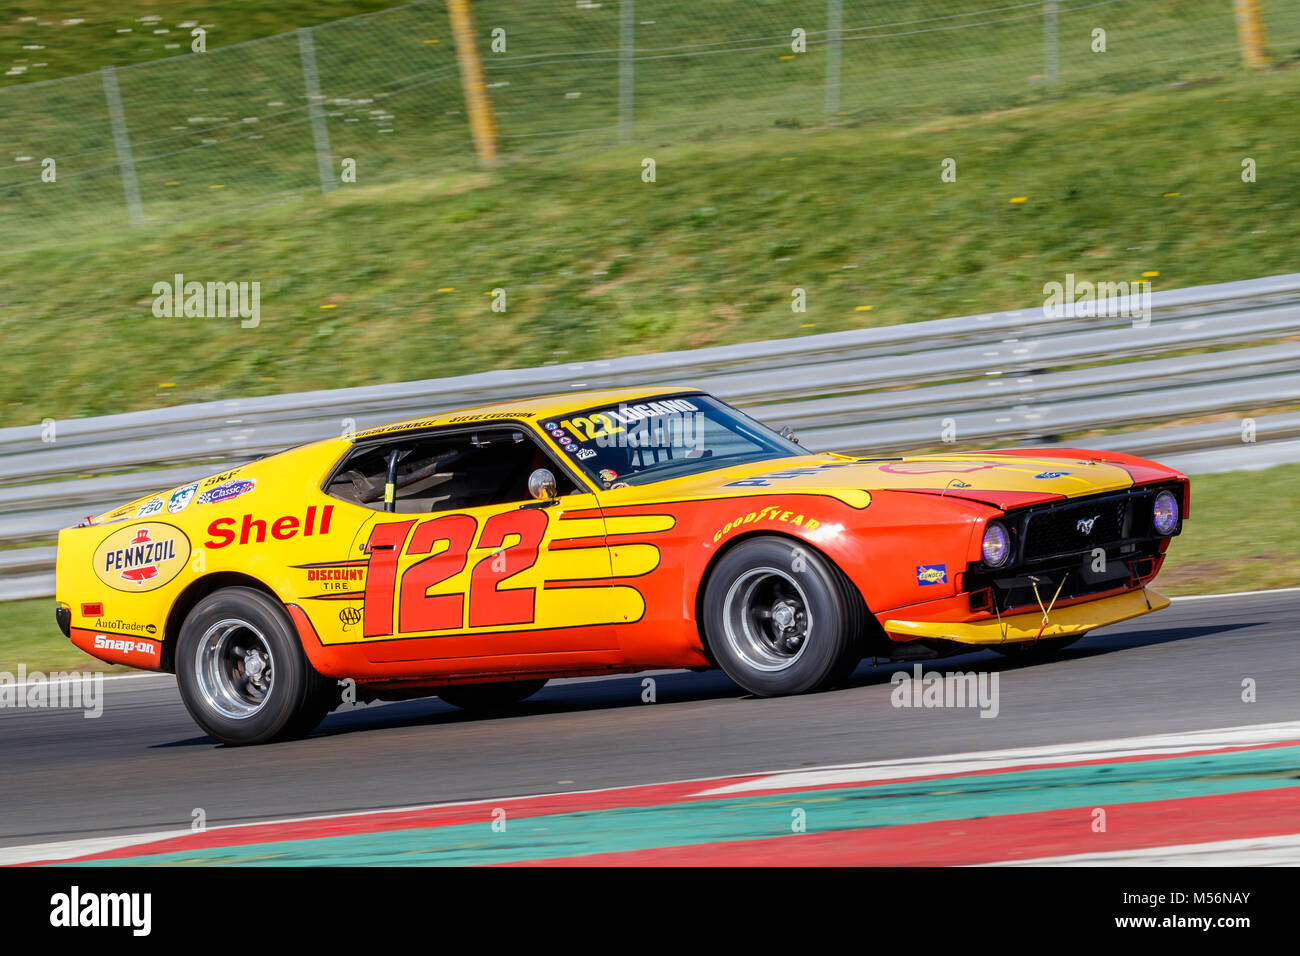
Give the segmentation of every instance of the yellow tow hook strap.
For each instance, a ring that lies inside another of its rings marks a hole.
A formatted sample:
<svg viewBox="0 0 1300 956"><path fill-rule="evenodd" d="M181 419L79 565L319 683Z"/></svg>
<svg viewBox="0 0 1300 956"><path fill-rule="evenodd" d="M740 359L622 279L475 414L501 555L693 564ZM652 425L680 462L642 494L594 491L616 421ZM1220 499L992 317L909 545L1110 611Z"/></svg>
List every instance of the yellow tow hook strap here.
<svg viewBox="0 0 1300 956"><path fill-rule="evenodd" d="M1036 600L1043 613L1042 622L1039 630L1035 637L1035 642L1039 639L1049 622L1050 612L1054 606L1063 588L1065 582L1068 577L1068 572L1066 572L1062 579L1058 588L1049 605L1044 609L1038 589L1038 582L1036 578L1031 577Z"/></svg>
<svg viewBox="0 0 1300 956"><path fill-rule="evenodd" d="M1000 614L1000 610L997 605L996 595L994 595L993 600L995 612L998 622L1001 635L1001 642L1005 643L1007 639L1007 627L1001 621Z"/></svg>

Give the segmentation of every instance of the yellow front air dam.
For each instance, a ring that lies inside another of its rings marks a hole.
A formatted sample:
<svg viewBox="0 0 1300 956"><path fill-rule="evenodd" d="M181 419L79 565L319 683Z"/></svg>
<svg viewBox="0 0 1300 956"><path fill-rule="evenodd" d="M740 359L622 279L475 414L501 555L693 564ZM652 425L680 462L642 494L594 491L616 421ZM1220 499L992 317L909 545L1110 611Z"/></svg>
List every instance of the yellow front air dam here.
<svg viewBox="0 0 1300 956"><path fill-rule="evenodd" d="M915 638L937 638L978 645L1018 642L1080 635L1099 627L1125 620L1168 607L1171 600L1156 592L1148 589L1133 591L1107 598L1051 610L1047 626L1043 627L1041 610L1025 613L973 622L886 620L884 627L888 633Z"/></svg>

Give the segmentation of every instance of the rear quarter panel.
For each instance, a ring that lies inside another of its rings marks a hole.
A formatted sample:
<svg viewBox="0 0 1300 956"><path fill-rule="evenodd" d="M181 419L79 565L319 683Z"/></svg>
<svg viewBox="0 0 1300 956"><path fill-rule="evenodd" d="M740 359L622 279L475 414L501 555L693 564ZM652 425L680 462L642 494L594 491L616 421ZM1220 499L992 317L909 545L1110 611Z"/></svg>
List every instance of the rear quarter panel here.
<svg viewBox="0 0 1300 956"><path fill-rule="evenodd" d="M206 588L216 581L215 575L241 575L261 583L283 601L291 601L295 588L293 565L308 559L319 542L323 508L329 501L319 489L320 482L348 442L339 440L308 446L225 471L186 486L147 497L99 517L94 525L60 531L56 561L56 600L69 606L73 643L102 660L151 669L162 667L164 641L174 636L173 610L196 588ZM352 535L345 527L330 528L339 552L347 549ZM312 536L305 535L307 508L317 507ZM240 541L247 520L248 539Z"/></svg>

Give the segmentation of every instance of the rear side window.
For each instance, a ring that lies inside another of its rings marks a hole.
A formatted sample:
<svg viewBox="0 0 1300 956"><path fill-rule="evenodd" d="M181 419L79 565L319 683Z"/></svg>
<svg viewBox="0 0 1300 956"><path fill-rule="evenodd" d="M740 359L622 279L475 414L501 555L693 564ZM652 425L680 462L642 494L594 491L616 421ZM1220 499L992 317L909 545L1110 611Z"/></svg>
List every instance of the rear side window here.
<svg viewBox="0 0 1300 956"><path fill-rule="evenodd" d="M484 429L452 434L410 436L356 449L342 464L325 489L332 496L376 510L384 511L384 496L390 458L396 454L395 511L399 513L440 512L530 500L527 480L534 469L546 467L555 473L560 495L577 490L569 477L522 427Z"/></svg>

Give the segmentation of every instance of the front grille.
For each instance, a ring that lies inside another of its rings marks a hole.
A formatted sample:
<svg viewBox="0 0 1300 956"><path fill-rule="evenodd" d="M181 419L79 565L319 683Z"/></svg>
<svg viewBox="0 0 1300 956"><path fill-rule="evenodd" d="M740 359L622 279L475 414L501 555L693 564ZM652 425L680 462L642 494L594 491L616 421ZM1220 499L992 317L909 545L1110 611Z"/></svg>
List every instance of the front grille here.
<svg viewBox="0 0 1300 956"><path fill-rule="evenodd" d="M989 601L1001 611L1050 601L1054 594L1063 600L1125 587L1135 587L1158 566L1162 539L1155 532L1150 519L1155 495L1167 488L1182 497L1179 485L1164 485L1009 511L1002 520L1010 529L1014 543L1012 561L1001 569L991 569L976 561L969 566L963 588L972 593L972 610L976 601ZM989 588L988 596L978 593Z"/></svg>
<svg viewBox="0 0 1300 956"><path fill-rule="evenodd" d="M1133 498L1125 497L1079 502L1029 514L1023 530L1023 561L1036 562L1064 555L1088 551L1118 543L1131 535L1128 525Z"/></svg>

